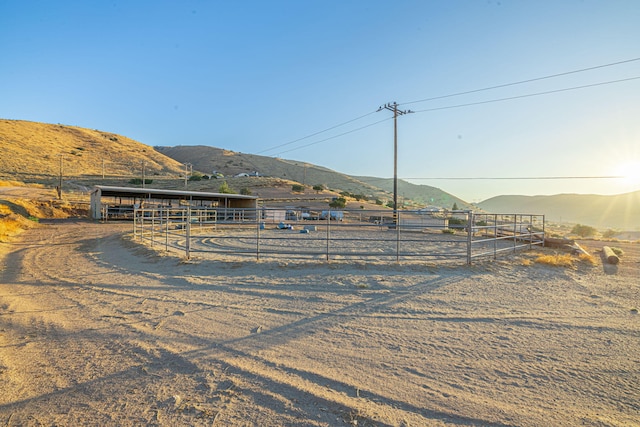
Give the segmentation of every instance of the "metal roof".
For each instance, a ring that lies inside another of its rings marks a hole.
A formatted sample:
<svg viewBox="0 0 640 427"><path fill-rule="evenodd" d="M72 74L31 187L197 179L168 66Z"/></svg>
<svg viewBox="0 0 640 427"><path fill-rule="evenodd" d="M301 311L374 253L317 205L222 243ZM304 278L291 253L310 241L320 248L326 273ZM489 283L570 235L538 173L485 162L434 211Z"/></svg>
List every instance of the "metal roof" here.
<svg viewBox="0 0 640 427"><path fill-rule="evenodd" d="M110 186L105 186L97 185L91 193L94 193L100 190L102 196L110 196L123 197L138 196L161 197L167 199L179 199L188 198L192 200L229 199L241 199L254 200L259 198L254 196L234 194L202 192L145 188L120 187Z"/></svg>

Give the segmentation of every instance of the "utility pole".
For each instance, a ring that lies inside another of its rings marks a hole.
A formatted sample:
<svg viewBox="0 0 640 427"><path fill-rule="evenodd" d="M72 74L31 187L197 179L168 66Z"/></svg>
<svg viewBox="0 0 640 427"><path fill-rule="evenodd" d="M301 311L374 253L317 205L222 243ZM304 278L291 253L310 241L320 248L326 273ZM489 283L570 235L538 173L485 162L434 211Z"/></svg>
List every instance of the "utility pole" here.
<svg viewBox="0 0 640 427"><path fill-rule="evenodd" d="M56 189L57 191L58 199L61 200L62 198L62 186L63 178L62 180L63 174L63 154L61 153L58 155L60 156L59 169L59 181L58 185Z"/></svg>
<svg viewBox="0 0 640 427"><path fill-rule="evenodd" d="M394 224L398 225L397 224L397 212L398 208L397 191L397 116L414 112L410 110L399 110L396 102L388 103L384 105L379 107L378 111L385 109L394 112L394 166L393 189L393 205L394 213L393 211Z"/></svg>
<svg viewBox="0 0 640 427"><path fill-rule="evenodd" d="M145 188L145 161L142 161L142 188Z"/></svg>
<svg viewBox="0 0 640 427"><path fill-rule="evenodd" d="M188 174L189 166L193 166L189 163L184 163L185 169L185 188L187 188L188 176Z"/></svg>

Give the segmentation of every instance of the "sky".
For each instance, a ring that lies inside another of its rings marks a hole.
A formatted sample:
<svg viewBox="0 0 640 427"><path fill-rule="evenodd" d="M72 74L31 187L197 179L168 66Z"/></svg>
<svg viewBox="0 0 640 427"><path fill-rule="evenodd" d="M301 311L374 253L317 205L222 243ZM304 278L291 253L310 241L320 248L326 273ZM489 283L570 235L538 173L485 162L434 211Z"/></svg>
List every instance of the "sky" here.
<svg viewBox="0 0 640 427"><path fill-rule="evenodd" d="M151 146L203 145L312 163L347 174L392 178L396 167L398 178L440 188L471 203L506 194L537 195L567 193L590 194L617 194L640 190L640 2L636 0L354 0L244 1L164 0L90 1L0 0L0 118L72 125L121 134ZM394 163L394 113L384 105L398 103L397 132L397 159Z"/></svg>

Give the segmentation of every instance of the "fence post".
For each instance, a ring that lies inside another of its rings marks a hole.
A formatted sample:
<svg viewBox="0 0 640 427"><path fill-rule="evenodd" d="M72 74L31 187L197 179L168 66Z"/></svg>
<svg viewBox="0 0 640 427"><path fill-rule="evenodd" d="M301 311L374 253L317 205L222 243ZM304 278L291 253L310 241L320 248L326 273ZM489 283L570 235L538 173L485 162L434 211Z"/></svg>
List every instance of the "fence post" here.
<svg viewBox="0 0 640 427"><path fill-rule="evenodd" d="M156 210L153 208L150 209L152 218L151 221L151 247L155 246L154 245L155 235L155 216Z"/></svg>
<svg viewBox="0 0 640 427"><path fill-rule="evenodd" d="M399 263L400 241L400 226L401 220L400 215L401 217L400 211L396 210L394 213L395 220L396 236L396 263Z"/></svg>
<svg viewBox="0 0 640 427"><path fill-rule="evenodd" d="M493 241L494 245L494 261L497 257L497 249L498 229L498 214L494 214L494 237Z"/></svg>
<svg viewBox="0 0 640 427"><path fill-rule="evenodd" d="M190 249L191 227L191 206L187 206L186 225L186 240L185 244L186 258L190 260Z"/></svg>
<svg viewBox="0 0 640 427"><path fill-rule="evenodd" d="M517 249L517 227L518 223L517 218L517 214L514 214L514 222L513 241L513 252L515 253Z"/></svg>
<svg viewBox="0 0 640 427"><path fill-rule="evenodd" d="M326 238L326 261L329 261L330 243L330 227L331 209L329 209L328 212L326 220L327 222L326 231L327 229Z"/></svg>
<svg viewBox="0 0 640 427"><path fill-rule="evenodd" d="M144 226L145 226L144 222L144 218L142 212L142 208L139 208L137 211L139 216L140 226L140 240L143 241L144 241ZM135 214L134 212L134 216L135 218Z"/></svg>
<svg viewBox="0 0 640 427"><path fill-rule="evenodd" d="M261 218L259 218L258 212L257 210L255 215L257 228L256 229L256 260L260 260L260 234L261 222Z"/></svg>
<svg viewBox="0 0 640 427"><path fill-rule="evenodd" d="M473 211L467 211L467 265L471 265L472 253L472 241L474 222L474 215Z"/></svg>
<svg viewBox="0 0 640 427"><path fill-rule="evenodd" d="M166 216L165 235L165 250L168 251L169 230L169 224L170 212L170 208L167 208L166 211Z"/></svg>

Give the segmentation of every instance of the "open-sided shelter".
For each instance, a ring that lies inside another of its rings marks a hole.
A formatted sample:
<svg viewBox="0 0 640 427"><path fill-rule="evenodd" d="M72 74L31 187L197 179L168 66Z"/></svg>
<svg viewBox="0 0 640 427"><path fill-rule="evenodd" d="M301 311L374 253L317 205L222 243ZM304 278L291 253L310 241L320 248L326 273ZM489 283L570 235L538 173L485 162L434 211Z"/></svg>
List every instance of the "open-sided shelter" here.
<svg viewBox="0 0 640 427"><path fill-rule="evenodd" d="M202 207L224 209L257 209L258 198L254 196L231 194L159 189L104 186L95 186L91 194L91 217L95 219L120 218L127 218L132 216L135 207L177 207L181 206Z"/></svg>

